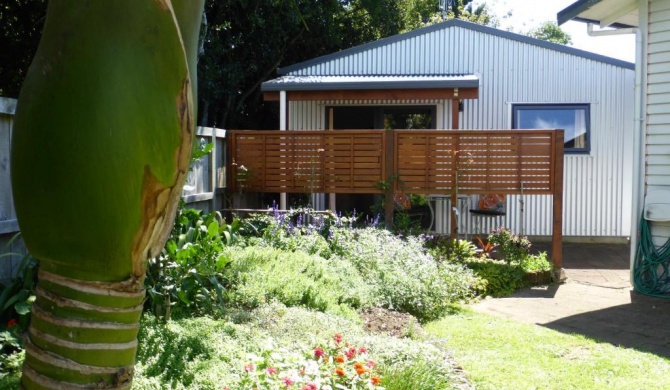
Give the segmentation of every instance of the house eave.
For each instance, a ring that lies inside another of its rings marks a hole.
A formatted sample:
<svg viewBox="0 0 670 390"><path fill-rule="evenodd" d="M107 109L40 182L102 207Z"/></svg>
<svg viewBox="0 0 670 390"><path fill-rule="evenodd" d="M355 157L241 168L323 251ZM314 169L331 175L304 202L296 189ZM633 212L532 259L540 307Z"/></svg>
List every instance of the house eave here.
<svg viewBox="0 0 670 390"><path fill-rule="evenodd" d="M559 26L572 20L592 24L600 25L601 28L608 27L617 29L626 28L637 27L638 25L634 23L629 23L636 15L636 12L631 12L637 8L635 2L630 0L579 0L557 13L557 21Z"/></svg>

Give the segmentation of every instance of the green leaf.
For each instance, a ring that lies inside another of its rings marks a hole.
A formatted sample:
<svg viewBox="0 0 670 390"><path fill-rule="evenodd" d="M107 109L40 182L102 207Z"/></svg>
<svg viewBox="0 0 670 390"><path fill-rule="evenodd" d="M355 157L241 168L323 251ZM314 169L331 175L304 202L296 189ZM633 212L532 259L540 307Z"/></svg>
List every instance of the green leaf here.
<svg viewBox="0 0 670 390"><path fill-rule="evenodd" d="M28 300L21 302L17 303L14 307L16 312L20 315L25 315L31 312L32 301L29 298Z"/></svg>
<svg viewBox="0 0 670 390"><path fill-rule="evenodd" d="M214 221L210 223L207 228L208 237L212 238L218 235L218 231L219 225L217 221Z"/></svg>

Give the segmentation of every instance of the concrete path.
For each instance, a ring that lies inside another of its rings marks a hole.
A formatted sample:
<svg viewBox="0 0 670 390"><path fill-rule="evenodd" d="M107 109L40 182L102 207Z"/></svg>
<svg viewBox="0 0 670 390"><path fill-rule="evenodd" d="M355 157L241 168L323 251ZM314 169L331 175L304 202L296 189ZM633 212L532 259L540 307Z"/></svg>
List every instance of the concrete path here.
<svg viewBox="0 0 670 390"><path fill-rule="evenodd" d="M634 292L631 286L629 273L629 245L613 244L564 244L564 267L568 278L566 283L521 290L509 298L488 298L473 306L475 310L544 326L561 332L580 334L601 341L624 347L639 349L670 358L670 299L653 298Z"/></svg>

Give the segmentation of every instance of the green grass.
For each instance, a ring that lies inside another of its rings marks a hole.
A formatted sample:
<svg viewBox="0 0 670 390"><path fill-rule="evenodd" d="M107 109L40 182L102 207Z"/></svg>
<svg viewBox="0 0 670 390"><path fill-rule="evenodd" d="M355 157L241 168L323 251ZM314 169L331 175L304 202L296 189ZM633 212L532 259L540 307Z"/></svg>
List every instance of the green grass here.
<svg viewBox="0 0 670 390"><path fill-rule="evenodd" d="M465 308L460 314L449 316L427 325L426 329L430 334L443 338L477 389L512 389L516 390L529 389L605 389L609 390L620 389L670 389L670 360L652 354L598 342L583 336L560 333L543 327L477 313Z"/></svg>

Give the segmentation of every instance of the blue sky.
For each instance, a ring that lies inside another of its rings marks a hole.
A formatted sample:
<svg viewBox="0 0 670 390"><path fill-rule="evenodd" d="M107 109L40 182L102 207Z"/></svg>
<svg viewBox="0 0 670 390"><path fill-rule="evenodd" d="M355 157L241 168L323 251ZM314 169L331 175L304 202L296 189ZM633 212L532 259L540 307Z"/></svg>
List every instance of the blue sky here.
<svg viewBox="0 0 670 390"><path fill-rule="evenodd" d="M556 22L556 13L578 0L474 0L475 4L486 3L500 21L499 28L522 33L526 32L548 20ZM561 26L563 30L571 35L573 43L573 47L631 62L635 61L635 38L634 34L603 37L591 37L587 35L585 23L571 21Z"/></svg>

